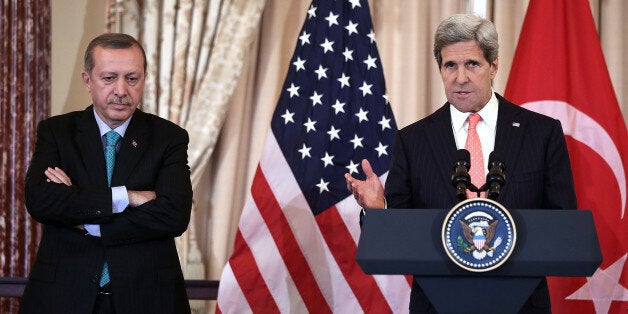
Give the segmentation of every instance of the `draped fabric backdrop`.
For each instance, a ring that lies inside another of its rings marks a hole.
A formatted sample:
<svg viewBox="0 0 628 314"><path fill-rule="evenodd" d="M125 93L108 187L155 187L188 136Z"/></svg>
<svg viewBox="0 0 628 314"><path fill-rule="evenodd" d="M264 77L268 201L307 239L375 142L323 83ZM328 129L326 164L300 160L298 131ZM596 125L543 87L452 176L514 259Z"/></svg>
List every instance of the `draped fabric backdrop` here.
<svg viewBox="0 0 628 314"><path fill-rule="evenodd" d="M144 109L176 122L185 127L190 134L190 164L192 168L195 208L189 230L178 242L187 277L217 280L231 253L239 219L261 152L271 119L306 12L310 4L309 0L288 1L278 0L213 0L209 1L175 0L110 0L111 27L138 36L145 45L148 54L149 72ZM469 12L474 0L370 0L371 12L390 100L397 124L401 128L427 115L442 105L445 100L441 79L432 53L433 35L439 22L450 14ZM623 35L628 29L622 18L628 14L628 3L622 0L589 0L611 77L624 117L628 117L628 41ZM488 0L487 17L493 21L499 34L500 49L498 74L494 82L494 90L503 94L528 2L509 0Z"/></svg>
<svg viewBox="0 0 628 314"><path fill-rule="evenodd" d="M27 277L28 268L34 260L36 248L42 229L28 215L25 208L23 184L27 166L34 146L36 123L49 115L50 101L50 5L49 1L26 0L24 1L5 1L0 3L0 38L2 42L0 49L0 213L0 277ZM0 298L0 313L16 313L18 306L18 299Z"/></svg>
<svg viewBox="0 0 628 314"><path fill-rule="evenodd" d="M198 188L200 179L206 171L228 108L227 104L237 83L253 33L257 26L264 4L264 0L213 0L207 1L173 0L121 1L109 1L107 6L108 22L108 31L120 31L132 34L141 41L146 51L148 67L147 80L142 109L170 120L187 129L190 134L189 157L192 181L195 192L194 206L188 231L176 241L186 279L206 279L206 270L197 241L197 230L206 230L206 220L210 215L205 215L209 210L201 200L206 190ZM204 302L193 301L191 305L195 312L200 312Z"/></svg>

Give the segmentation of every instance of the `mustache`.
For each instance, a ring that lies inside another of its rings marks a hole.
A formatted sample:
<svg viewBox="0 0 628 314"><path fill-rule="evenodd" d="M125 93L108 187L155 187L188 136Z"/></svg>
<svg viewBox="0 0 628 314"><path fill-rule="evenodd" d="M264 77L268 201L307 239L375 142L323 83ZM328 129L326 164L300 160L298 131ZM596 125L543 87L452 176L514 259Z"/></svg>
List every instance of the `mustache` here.
<svg viewBox="0 0 628 314"><path fill-rule="evenodd" d="M120 104L128 105L132 104L132 100L126 97L122 97L112 96L107 101L108 104L115 104L113 103Z"/></svg>

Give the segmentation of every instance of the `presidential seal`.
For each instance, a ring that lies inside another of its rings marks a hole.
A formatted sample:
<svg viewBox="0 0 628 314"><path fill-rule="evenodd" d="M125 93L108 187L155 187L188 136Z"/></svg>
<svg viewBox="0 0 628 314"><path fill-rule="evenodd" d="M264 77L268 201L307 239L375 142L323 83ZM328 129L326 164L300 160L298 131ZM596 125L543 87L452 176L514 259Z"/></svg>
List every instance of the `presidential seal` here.
<svg viewBox="0 0 628 314"><path fill-rule="evenodd" d="M516 240L516 228L510 213L500 204L490 199L474 198L460 202L451 209L444 220L442 228L442 240L446 253L452 261L463 269L474 272L484 272L492 270L502 265L510 256L515 246Z"/></svg>

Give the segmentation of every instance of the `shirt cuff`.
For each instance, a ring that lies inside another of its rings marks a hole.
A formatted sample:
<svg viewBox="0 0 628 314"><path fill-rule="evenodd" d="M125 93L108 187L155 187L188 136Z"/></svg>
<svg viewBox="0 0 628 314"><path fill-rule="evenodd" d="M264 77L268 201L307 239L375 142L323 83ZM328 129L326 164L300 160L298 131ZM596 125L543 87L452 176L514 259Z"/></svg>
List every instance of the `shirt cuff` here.
<svg viewBox="0 0 628 314"><path fill-rule="evenodd" d="M111 187L112 193L112 213L120 213L124 211L129 204L129 200L127 190L125 186ZM84 224L85 229L89 235L94 236L101 237L100 224Z"/></svg>
<svg viewBox="0 0 628 314"><path fill-rule="evenodd" d="M84 227L86 231L87 231L89 235L99 237L101 236L100 227L100 225L98 224L84 224Z"/></svg>
<svg viewBox="0 0 628 314"><path fill-rule="evenodd" d="M112 212L114 214L123 212L129 204L129 199L127 190L125 186L117 186L111 188L112 192L112 205L113 203Z"/></svg>

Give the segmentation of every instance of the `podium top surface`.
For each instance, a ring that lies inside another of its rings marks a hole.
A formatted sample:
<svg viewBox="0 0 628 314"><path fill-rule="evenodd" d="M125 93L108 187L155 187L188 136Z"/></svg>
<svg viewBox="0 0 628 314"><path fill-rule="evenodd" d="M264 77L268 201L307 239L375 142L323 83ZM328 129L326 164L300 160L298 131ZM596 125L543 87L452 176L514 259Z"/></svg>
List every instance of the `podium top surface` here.
<svg viewBox="0 0 628 314"><path fill-rule="evenodd" d="M517 242L512 254L506 262L498 268L481 274L462 269L449 259L442 244L441 233L442 225L448 211L444 209L367 209L364 219L356 256L356 260L365 272L371 274L409 274L429 276L458 276L465 275L533 277L542 276L591 276L601 263L602 257L592 215L589 210L541 210L537 209L509 210L517 229Z"/></svg>

